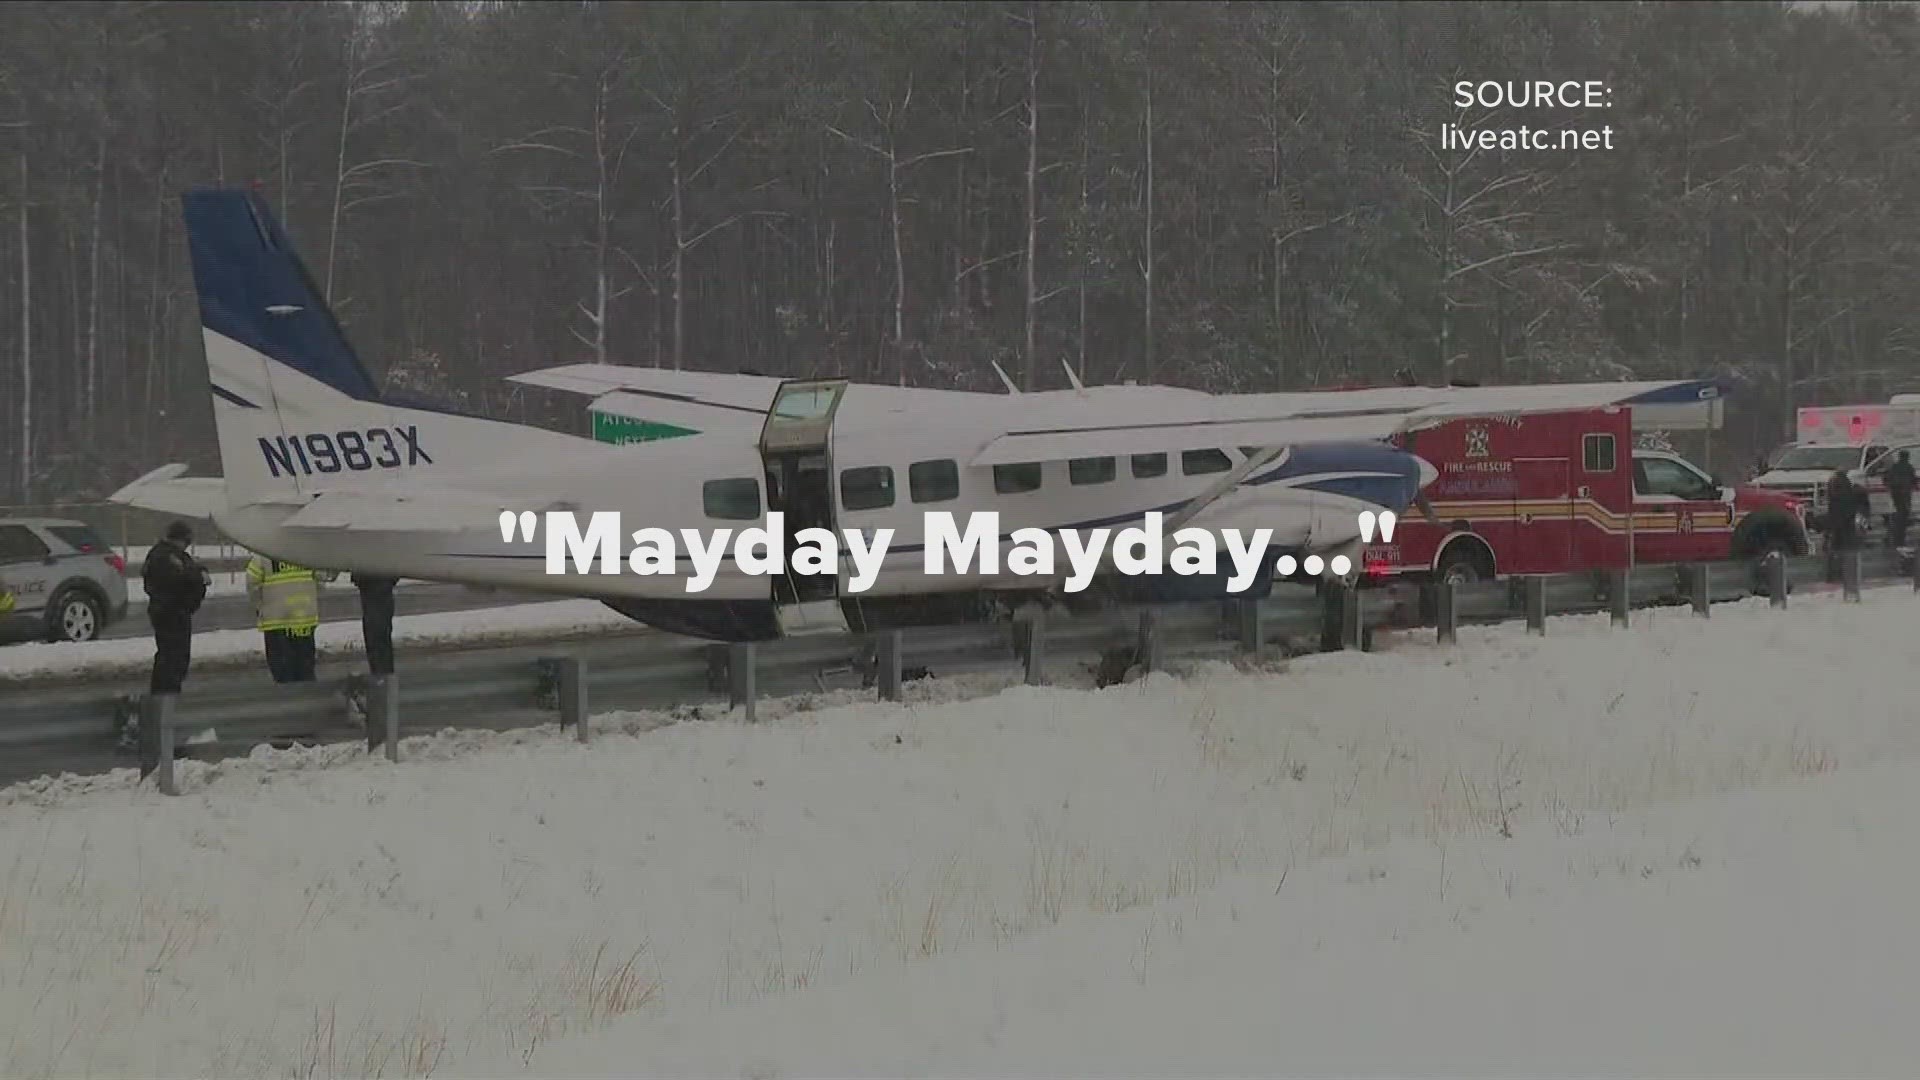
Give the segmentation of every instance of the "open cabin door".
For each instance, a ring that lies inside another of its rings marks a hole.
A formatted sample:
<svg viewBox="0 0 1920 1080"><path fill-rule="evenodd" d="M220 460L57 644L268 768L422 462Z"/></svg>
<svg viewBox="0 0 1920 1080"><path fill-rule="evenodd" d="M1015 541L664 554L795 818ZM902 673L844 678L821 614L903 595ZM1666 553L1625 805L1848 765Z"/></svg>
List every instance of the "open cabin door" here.
<svg viewBox="0 0 1920 1080"><path fill-rule="evenodd" d="M768 510L783 513L786 550L791 554L798 531L808 528L835 530L836 515L832 481L831 438L833 419L848 384L844 379L785 381L778 387L762 428L760 447L766 473ZM832 598L837 592L836 576L795 576L790 573L774 580L773 597L776 603L792 604Z"/></svg>

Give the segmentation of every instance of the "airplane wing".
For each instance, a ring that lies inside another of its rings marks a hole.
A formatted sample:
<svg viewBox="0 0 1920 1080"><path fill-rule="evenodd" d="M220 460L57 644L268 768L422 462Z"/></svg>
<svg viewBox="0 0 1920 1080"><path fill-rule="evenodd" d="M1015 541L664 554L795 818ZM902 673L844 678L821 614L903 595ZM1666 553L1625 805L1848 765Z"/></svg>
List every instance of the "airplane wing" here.
<svg viewBox="0 0 1920 1080"><path fill-rule="evenodd" d="M970 463L975 466L1119 455L1176 452L1226 446L1271 447L1333 441L1374 441L1469 416L1511 416L1619 406L1709 404L1720 396L1719 386L1711 382L1690 380L1498 387L1403 387L1285 394L1230 396L1199 400L1169 398L1156 416L1117 422L1094 411L1069 406L1048 416L1031 412L1019 425L987 443Z"/></svg>
<svg viewBox="0 0 1920 1080"><path fill-rule="evenodd" d="M188 466L183 463L174 463L157 468L108 495L108 502L137 507L175 516L209 521L227 504L224 477L184 477Z"/></svg>
<svg viewBox="0 0 1920 1080"><path fill-rule="evenodd" d="M531 371L507 377L510 382L597 396L622 391L644 397L751 413L763 418L783 380L777 377L748 374L680 371L601 364L577 364Z"/></svg>
<svg viewBox="0 0 1920 1080"><path fill-rule="evenodd" d="M678 371L597 364L580 364L531 371L512 376L507 381L594 396L590 408L595 412L687 428L694 431L759 430L784 378L747 374ZM972 402L1005 400L1003 395L966 391L851 383L843 407L868 412L906 412L947 407L957 400Z"/></svg>

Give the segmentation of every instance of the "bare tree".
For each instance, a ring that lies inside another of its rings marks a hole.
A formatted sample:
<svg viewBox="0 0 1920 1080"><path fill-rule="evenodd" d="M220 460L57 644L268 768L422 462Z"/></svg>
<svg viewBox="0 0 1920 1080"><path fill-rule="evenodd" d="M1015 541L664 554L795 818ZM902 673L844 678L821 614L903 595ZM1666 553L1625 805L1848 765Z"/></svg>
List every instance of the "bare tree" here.
<svg viewBox="0 0 1920 1080"><path fill-rule="evenodd" d="M1465 151L1436 145L1443 135L1418 125L1408 125L1407 132L1425 153L1434 176L1431 180L1412 179L1413 186L1425 204L1424 241L1434 265L1433 288L1437 307L1434 346L1436 376L1443 382L1450 378L1459 356L1454 343L1455 312L1467 303L1461 291L1472 278L1511 262L1562 251L1565 243L1532 243L1525 238L1521 226L1535 215L1510 204L1513 194L1541 194L1548 181L1534 170L1501 168L1474 170L1483 157L1483 144L1475 138ZM1503 111L1493 110L1474 117L1463 110L1455 112L1454 129L1473 135Z"/></svg>
<svg viewBox="0 0 1920 1080"><path fill-rule="evenodd" d="M537 183L522 188L546 206L568 201L586 202L592 209L593 306L577 300L574 307L588 320L590 335L570 328L574 336L593 351L595 363L609 363L610 303L631 291L631 286L614 291L612 279L616 251L638 270L638 264L619 246L613 232L619 186L629 150L645 125L640 119L619 119L615 113L628 91L631 59L626 50L620 47L593 72L587 125L552 125L495 148L494 153L538 151L587 164L592 173L587 183Z"/></svg>
<svg viewBox="0 0 1920 1080"><path fill-rule="evenodd" d="M20 457L19 489L24 500L31 498L34 473L34 441L33 426L35 397L33 381L34 365L32 330L33 321L32 270L29 209L30 205L29 156L23 149L18 156L19 172L19 194L18 215L20 270L20 366L21 370Z"/></svg>
<svg viewBox="0 0 1920 1080"><path fill-rule="evenodd" d="M905 385L907 281L905 256L903 251L902 174L914 166L930 160L969 154L972 148L954 148L922 152L902 158L898 143L899 127L905 120L913 98L912 79L910 75L905 89L898 103L889 101L883 111L869 97L864 103L880 131L880 143L857 138L832 125L827 128L835 135L880 157L886 167L888 210L894 280L892 342L898 385Z"/></svg>
<svg viewBox="0 0 1920 1080"><path fill-rule="evenodd" d="M381 78L392 66L392 61L371 59L373 36L363 25L348 26L327 253L327 270L323 298L332 305L337 274L339 242L343 216L362 205L393 198L403 193L390 187L390 170L401 167L426 168L425 162L397 156L378 157L349 163L350 138L406 107L405 97L368 113L359 110L383 92L406 85L412 76L404 74Z"/></svg>

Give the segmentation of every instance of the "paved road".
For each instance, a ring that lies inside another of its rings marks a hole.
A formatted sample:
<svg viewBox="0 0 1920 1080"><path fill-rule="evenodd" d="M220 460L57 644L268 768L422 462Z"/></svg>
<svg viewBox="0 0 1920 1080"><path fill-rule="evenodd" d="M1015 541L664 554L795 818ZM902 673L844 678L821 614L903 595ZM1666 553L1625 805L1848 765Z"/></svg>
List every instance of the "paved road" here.
<svg viewBox="0 0 1920 1080"><path fill-rule="evenodd" d="M534 602L549 602L562 597L501 591L483 592L459 585L431 583L406 584L396 590L396 614L400 616L479 609ZM247 629L255 625L249 601L243 594L209 597L194 620L194 630ZM359 620L358 591L348 586L335 586L322 590L320 606L323 622ZM107 639L150 636L151 632L142 604L130 607L128 618L108 628L102 636ZM137 581L130 584L137 594Z"/></svg>

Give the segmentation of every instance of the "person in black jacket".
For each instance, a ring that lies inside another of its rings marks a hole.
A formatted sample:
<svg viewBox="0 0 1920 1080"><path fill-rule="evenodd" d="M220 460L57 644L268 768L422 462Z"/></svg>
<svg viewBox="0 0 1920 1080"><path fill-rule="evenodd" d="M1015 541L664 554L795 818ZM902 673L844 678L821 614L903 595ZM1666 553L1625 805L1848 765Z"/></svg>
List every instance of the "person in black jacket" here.
<svg viewBox="0 0 1920 1080"><path fill-rule="evenodd" d="M1897 460L1884 471L1883 478L1893 506L1893 512L1889 537L1891 546L1898 548L1905 546L1907 532L1911 518L1911 502L1916 483L1916 474L1907 450L1900 450L1897 455Z"/></svg>
<svg viewBox="0 0 1920 1080"><path fill-rule="evenodd" d="M148 600L148 617L154 633L156 650L150 678L150 691L179 693L189 670L193 618L205 597L210 583L210 574L189 553L193 540L192 527L182 520L168 526L164 538L149 550L141 573Z"/></svg>
<svg viewBox="0 0 1920 1080"><path fill-rule="evenodd" d="M351 577L359 593L363 635L370 672L376 680L394 671L394 656L392 640L392 626L395 613L394 589L397 579L356 573Z"/></svg>
<svg viewBox="0 0 1920 1080"><path fill-rule="evenodd" d="M1861 539L1860 522L1868 507L1866 492L1852 483L1845 470L1836 470L1828 481L1826 510L1824 524L1827 540L1827 581L1832 584L1841 580L1841 553L1857 550Z"/></svg>

